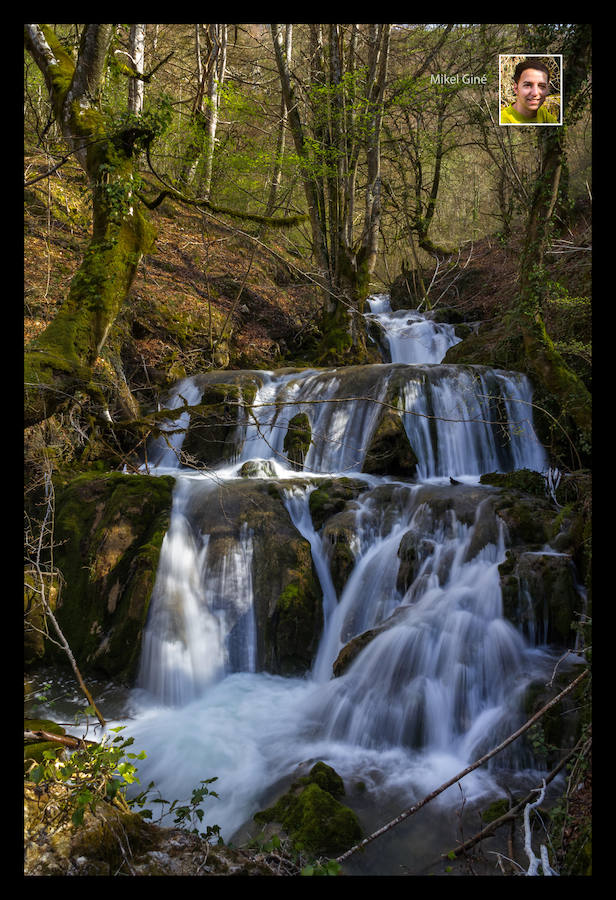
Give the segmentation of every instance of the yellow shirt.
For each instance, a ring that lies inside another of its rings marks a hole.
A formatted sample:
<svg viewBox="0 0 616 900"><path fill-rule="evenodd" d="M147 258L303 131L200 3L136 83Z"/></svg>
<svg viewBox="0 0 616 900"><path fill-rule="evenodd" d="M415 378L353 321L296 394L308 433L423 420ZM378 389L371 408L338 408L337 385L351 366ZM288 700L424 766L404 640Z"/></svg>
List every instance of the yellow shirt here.
<svg viewBox="0 0 616 900"><path fill-rule="evenodd" d="M516 111L512 105L500 110L500 124L522 124L526 125L547 124L558 124L557 118L542 106L537 111L536 117L532 118L525 117Z"/></svg>

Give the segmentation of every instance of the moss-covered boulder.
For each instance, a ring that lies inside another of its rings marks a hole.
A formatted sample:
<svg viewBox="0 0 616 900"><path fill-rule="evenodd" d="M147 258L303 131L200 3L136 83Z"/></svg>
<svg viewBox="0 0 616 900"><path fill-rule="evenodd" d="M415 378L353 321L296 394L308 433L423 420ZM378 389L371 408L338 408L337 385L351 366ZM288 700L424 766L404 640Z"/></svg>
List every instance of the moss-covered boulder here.
<svg viewBox="0 0 616 900"><path fill-rule="evenodd" d="M322 541L325 554L328 560L332 582L339 598L355 565L357 544L355 513L354 509L346 509L328 519L322 529Z"/></svg>
<svg viewBox="0 0 616 900"><path fill-rule="evenodd" d="M240 477L247 478L272 478L276 477L276 473L274 467L270 461L266 460L249 460L242 465L238 473Z"/></svg>
<svg viewBox="0 0 616 900"><path fill-rule="evenodd" d="M552 553L508 551L506 561L499 566L502 590L504 615L525 633L532 642L572 647L575 637L574 627L583 612L584 601L577 587L570 556Z"/></svg>
<svg viewBox="0 0 616 900"><path fill-rule="evenodd" d="M417 469L418 459L410 443L400 415L393 410L387 409L381 417L368 446L362 469L364 473L375 475L389 475L399 477L414 477Z"/></svg>
<svg viewBox="0 0 616 900"><path fill-rule="evenodd" d="M240 420L241 410L241 391L238 385L231 383L221 383L204 386L201 402L192 410L189 424L182 448L183 452L207 467L212 467L221 462L229 459L233 456L235 449L233 434Z"/></svg>
<svg viewBox="0 0 616 900"><path fill-rule="evenodd" d="M487 473L480 476L480 483L498 487L519 490L534 496L546 498L546 483L544 477L538 472L526 469L522 469L507 473Z"/></svg>
<svg viewBox="0 0 616 900"><path fill-rule="evenodd" d="M494 508L500 518L506 526L508 543L512 546L525 546L529 549L540 549L548 543L553 535L553 524L557 511L553 503L544 496L542 497L515 489L502 489L494 503Z"/></svg>
<svg viewBox="0 0 616 900"><path fill-rule="evenodd" d="M304 674L311 666L321 633L323 620L321 588L313 566L310 544L296 529L285 506L283 497L276 483L260 478L243 478L218 485L204 484L202 497L197 489L191 493L190 506L187 513L194 526L209 536L208 551L209 564L215 568L218 562L238 540L242 529L249 535L252 547L250 572L254 601L257 635L257 667L275 674L292 675Z"/></svg>
<svg viewBox="0 0 616 900"><path fill-rule="evenodd" d="M337 799L345 793L342 779L333 769L322 762L317 762L308 775L293 783L288 791L271 807L254 815L255 821L265 824L273 822L279 823L295 847L318 856L336 856L352 846L362 837L362 829L356 814Z"/></svg>
<svg viewBox="0 0 616 900"><path fill-rule="evenodd" d="M339 677L345 673L361 651L389 626L384 624L375 628L369 629L352 638L340 651L332 666L332 670L334 677Z"/></svg>
<svg viewBox="0 0 616 900"><path fill-rule="evenodd" d="M310 447L312 436L312 432L309 417L304 413L299 413L290 420L287 432L284 439L283 448L290 462L295 469L300 471L303 469L304 461Z"/></svg>
<svg viewBox="0 0 616 900"><path fill-rule="evenodd" d="M313 525L316 531L320 530L328 518L343 510L348 502L353 500L368 488L366 483L358 479L345 478L329 479L319 482L319 486L309 495L309 507Z"/></svg>
<svg viewBox="0 0 616 900"><path fill-rule="evenodd" d="M163 538L168 527L174 479L169 477L153 478L146 476L112 474L83 474L57 491L55 562L65 581L56 604L57 619L81 669L130 682L134 676L139 659L142 633L146 620ZM63 652L50 646L51 656L65 662Z"/></svg>

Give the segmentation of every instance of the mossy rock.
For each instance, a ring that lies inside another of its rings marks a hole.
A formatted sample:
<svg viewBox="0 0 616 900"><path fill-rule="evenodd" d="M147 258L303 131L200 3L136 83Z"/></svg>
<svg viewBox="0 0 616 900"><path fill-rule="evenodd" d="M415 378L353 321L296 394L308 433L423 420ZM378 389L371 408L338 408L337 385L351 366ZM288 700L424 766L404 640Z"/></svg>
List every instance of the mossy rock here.
<svg viewBox="0 0 616 900"><path fill-rule="evenodd" d="M344 796L345 792L344 782L337 772L330 766L319 760L312 768L307 776L300 779L300 783L306 784L315 783L323 790L329 793L336 798Z"/></svg>
<svg viewBox="0 0 616 900"><path fill-rule="evenodd" d="M365 474L380 475L389 475L397 477L415 477L417 468L418 459L410 443L400 415L396 412L388 409L382 415L368 446L362 470Z"/></svg>
<svg viewBox="0 0 616 900"><path fill-rule="evenodd" d="M534 636L538 642L570 647L574 635L573 630L576 620L582 611L582 599L576 589L570 558L566 556L534 552L509 552L506 559L499 567L502 590L504 615L529 637Z"/></svg>
<svg viewBox="0 0 616 900"><path fill-rule="evenodd" d="M353 500L361 493L367 489L366 483L357 479L342 478L334 480L327 480L320 482L318 487L309 495L309 508L314 528L317 532L322 528L326 520L343 510L348 502Z"/></svg>
<svg viewBox="0 0 616 900"><path fill-rule="evenodd" d="M481 820L487 825L505 815L514 804L515 806L515 800L508 798L500 798L500 799L493 801L488 807L481 811Z"/></svg>
<svg viewBox="0 0 616 900"><path fill-rule="evenodd" d="M106 475L84 474L57 491L56 528L56 563L64 578L65 584L56 605L57 619L82 671L89 671L130 683L136 671L140 654L141 639L155 580L160 550L169 522L174 479L166 476L158 478L112 473ZM63 652L52 647L49 652L53 660L65 662Z"/></svg>
<svg viewBox="0 0 616 900"><path fill-rule="evenodd" d="M515 490L503 490L494 505L495 510L506 526L509 542L512 546L525 546L529 549L539 549L549 542L552 535L552 524L555 517L555 512L553 504L544 498L537 497L527 493Z"/></svg>
<svg viewBox="0 0 616 900"><path fill-rule="evenodd" d="M335 770L320 761L314 766L309 775L296 781L286 793L273 806L254 815L255 821L263 823L278 822L295 847L310 854L333 857L350 848L362 837L362 829L356 814L336 798L344 794L344 785Z"/></svg>
<svg viewBox="0 0 616 900"><path fill-rule="evenodd" d="M542 475L538 472L526 469L522 469L507 473L487 473L480 476L480 483L503 488L519 490L534 496L546 498L546 482Z"/></svg>
<svg viewBox="0 0 616 900"><path fill-rule="evenodd" d="M320 587L313 568L310 546L307 541L297 537L290 542L290 549L294 557L287 571L287 582L277 598L273 613L268 622L267 632L276 670L283 675L302 675L310 668L318 644L318 640L322 627L322 599Z"/></svg>
<svg viewBox="0 0 616 900"><path fill-rule="evenodd" d="M282 491L274 482L259 478L241 478L218 486L208 482L202 486L202 496L197 486L192 493L187 514L200 533L209 535L208 556L213 567L226 551L238 541L241 529L245 529L252 541L252 583L257 631L257 667L273 674L302 675L311 667L323 626L322 593L313 565L310 544L296 529L285 506Z"/></svg>
<svg viewBox="0 0 616 900"><path fill-rule="evenodd" d="M238 384L210 384L204 390L200 402L192 411L188 428L181 450L209 468L231 458L235 449L231 439L239 422L241 393Z"/></svg>
<svg viewBox="0 0 616 900"><path fill-rule="evenodd" d="M356 557L353 547L356 538L355 525L355 517L351 511L344 510L326 521L322 531L322 541L328 561L333 584L339 598L356 563Z"/></svg>
<svg viewBox="0 0 616 900"><path fill-rule="evenodd" d="M304 465L305 458L310 448L312 436L312 432L309 417L304 413L299 413L290 420L287 432L284 439L283 447L289 461L296 470L302 470Z"/></svg>
<svg viewBox="0 0 616 900"><path fill-rule="evenodd" d="M342 648L333 664L332 669L334 677L340 677L345 673L356 658L367 645L385 630L385 626L380 626L361 633L353 638Z"/></svg>
<svg viewBox="0 0 616 900"><path fill-rule="evenodd" d="M246 478L276 478L276 473L272 463L266 460L249 460L242 465L239 471L239 476Z"/></svg>

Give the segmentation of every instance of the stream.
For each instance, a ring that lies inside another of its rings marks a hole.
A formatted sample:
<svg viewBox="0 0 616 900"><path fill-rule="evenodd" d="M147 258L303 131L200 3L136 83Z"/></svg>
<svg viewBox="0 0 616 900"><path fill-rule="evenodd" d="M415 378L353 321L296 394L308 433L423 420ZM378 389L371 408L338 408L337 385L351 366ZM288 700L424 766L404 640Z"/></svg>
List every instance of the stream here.
<svg viewBox="0 0 616 900"><path fill-rule="evenodd" d="M452 325L438 324L417 311L392 311L386 294L370 298L369 324L381 329L386 362L370 366L249 373L257 386L249 415L237 425L231 453L205 474L180 463L181 433L150 447L147 470L150 475L172 474L176 479L170 526L162 547L135 689L123 695L116 717L148 757L138 767L142 787L153 780L164 798L186 800L200 780L215 777L218 797L205 800L205 823L219 826L224 840L239 844L260 831L252 819L319 759L333 767L346 784L345 803L355 810L367 835L476 760L524 722L524 694L531 682L550 677L555 651L504 618L498 566L505 558L508 538L502 522L488 518L484 502L492 490L479 484L480 474L525 468L544 473L549 462L532 426L532 387L522 374L484 367L443 365L444 354L459 340ZM308 542L322 597L322 630L310 670L305 675L276 675L262 669L254 577L257 544L247 521L238 522L222 553L217 532L202 525L219 495L245 481L246 462L266 482L276 485L294 529ZM353 875L444 874L442 855L481 827L479 811L508 790L518 795L541 782L541 766L527 748L514 745L346 863L343 872ZM334 584L328 528L314 528L309 496L327 479L351 478L365 485L343 511L352 563L343 586ZM397 408L418 461L414 478L368 474L361 469L383 403ZM287 458L284 441L292 418L306 412L311 425L311 443L300 469ZM174 386L166 406L198 403L208 375L186 379ZM376 632L336 678L332 670L341 652L356 636ZM412 576L401 577L401 547L413 554ZM499 874L494 859L487 857L482 874ZM187 427L188 412L173 427Z"/></svg>

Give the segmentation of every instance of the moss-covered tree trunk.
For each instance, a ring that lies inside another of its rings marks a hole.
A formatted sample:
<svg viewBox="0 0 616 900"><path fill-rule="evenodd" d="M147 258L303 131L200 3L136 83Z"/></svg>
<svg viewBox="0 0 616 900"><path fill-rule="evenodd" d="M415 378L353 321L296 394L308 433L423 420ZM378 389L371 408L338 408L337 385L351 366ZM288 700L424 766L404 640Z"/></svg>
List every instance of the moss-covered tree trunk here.
<svg viewBox="0 0 616 900"><path fill-rule="evenodd" d="M80 162L91 184L93 203L92 237L82 262L71 283L69 292L49 326L25 349L25 426L41 422L74 396L75 390L87 388L92 367L129 290L142 255L153 247L154 231L136 205L131 137L127 134L110 136L97 102L106 58L114 26L87 24L84 28L77 61L64 48L48 25L25 25L25 46L43 73L56 116L69 149Z"/></svg>
<svg viewBox="0 0 616 900"><path fill-rule="evenodd" d="M553 214L557 203L562 172L565 161L566 132L582 111L586 98L585 86L590 62L590 26L571 25L565 39L567 67L563 103L564 126L540 128L539 137L542 154L542 167L533 195L527 220L525 240L520 260L520 285L512 322L521 332L529 371L558 401L564 415L575 423L585 442L589 440L591 425L591 396L582 381L567 366L548 336L542 316L542 309L547 282L544 264L544 260L554 222Z"/></svg>

